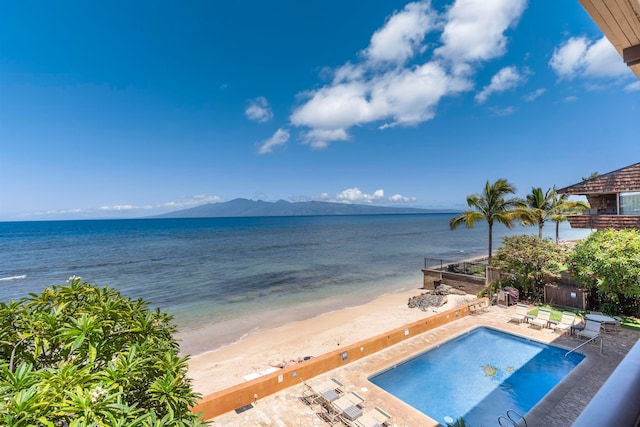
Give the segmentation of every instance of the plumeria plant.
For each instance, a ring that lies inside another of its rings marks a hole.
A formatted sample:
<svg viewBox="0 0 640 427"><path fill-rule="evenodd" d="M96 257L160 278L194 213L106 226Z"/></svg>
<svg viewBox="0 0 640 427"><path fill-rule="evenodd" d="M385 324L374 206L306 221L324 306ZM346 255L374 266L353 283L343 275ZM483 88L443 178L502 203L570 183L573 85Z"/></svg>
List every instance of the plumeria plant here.
<svg viewBox="0 0 640 427"><path fill-rule="evenodd" d="M101 288L85 283L80 277L72 276L68 286L54 286L16 302L0 302L0 425L13 426L142 426L200 426L207 425L189 410L200 396L193 392L187 375L187 358L178 356L178 344L172 336L176 330L169 315L158 310L151 311L143 300L132 300L107 287Z"/></svg>

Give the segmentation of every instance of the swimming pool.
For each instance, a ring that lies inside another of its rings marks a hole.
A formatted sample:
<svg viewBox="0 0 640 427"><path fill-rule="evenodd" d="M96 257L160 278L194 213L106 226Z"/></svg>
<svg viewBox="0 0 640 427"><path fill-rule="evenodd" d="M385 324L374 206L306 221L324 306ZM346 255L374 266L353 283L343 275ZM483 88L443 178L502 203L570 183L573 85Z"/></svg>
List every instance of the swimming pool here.
<svg viewBox="0 0 640 427"><path fill-rule="evenodd" d="M472 425L497 425L498 417L506 414L510 408L524 415L585 358L582 354L574 353L565 358L566 349L541 343L486 327L480 327L368 378L371 382L444 425L461 416Z"/></svg>

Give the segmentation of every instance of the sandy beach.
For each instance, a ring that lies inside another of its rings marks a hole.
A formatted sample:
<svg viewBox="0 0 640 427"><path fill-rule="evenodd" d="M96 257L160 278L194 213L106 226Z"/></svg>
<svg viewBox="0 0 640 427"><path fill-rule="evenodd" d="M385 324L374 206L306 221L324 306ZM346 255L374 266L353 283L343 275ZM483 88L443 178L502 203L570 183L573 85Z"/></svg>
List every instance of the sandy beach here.
<svg viewBox="0 0 640 427"><path fill-rule="evenodd" d="M421 294L424 290L415 288L381 296L368 303L322 314L306 320L292 322L282 326L253 333L233 344L194 356L189 360L189 375L192 379L194 390L204 395L244 382L245 376L261 372L283 363L297 363L298 359L310 356L316 356L379 334L408 323L413 322L473 299L474 295L449 295L447 304L437 309L425 312L416 308L410 309L407 304L409 298Z"/></svg>

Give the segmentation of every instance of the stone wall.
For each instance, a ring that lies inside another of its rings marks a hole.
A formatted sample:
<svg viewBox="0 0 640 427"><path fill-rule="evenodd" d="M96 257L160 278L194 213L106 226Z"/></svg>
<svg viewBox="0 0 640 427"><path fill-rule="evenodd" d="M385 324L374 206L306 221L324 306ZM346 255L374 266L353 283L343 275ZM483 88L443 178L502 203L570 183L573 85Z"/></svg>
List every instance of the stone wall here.
<svg viewBox="0 0 640 427"><path fill-rule="evenodd" d="M423 269L423 289L428 290L434 290L439 284L443 283L470 294L476 294L486 287L486 280L485 278L438 270L427 269Z"/></svg>

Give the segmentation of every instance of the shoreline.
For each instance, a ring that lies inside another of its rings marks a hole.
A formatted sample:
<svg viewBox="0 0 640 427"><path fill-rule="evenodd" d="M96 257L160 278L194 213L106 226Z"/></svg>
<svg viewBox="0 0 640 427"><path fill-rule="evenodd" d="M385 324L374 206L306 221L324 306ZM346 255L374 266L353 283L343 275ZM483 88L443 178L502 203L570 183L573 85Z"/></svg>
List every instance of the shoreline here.
<svg viewBox="0 0 640 427"><path fill-rule="evenodd" d="M411 289L402 289L381 295L370 301L362 304L321 313L309 318L291 321L282 325L258 330L233 343L192 356L188 361L189 373L194 391L206 395L244 382L249 378L258 376L262 373L276 370L283 365L294 364L306 357L313 357L385 332L389 330L424 318L476 298L475 295L449 295L447 305L424 312L416 308L410 309L407 304L409 298L426 292L423 288L412 287Z"/></svg>
<svg viewBox="0 0 640 427"><path fill-rule="evenodd" d="M382 297L414 289L422 290L422 278L405 277L400 280L396 279L384 284L368 289L369 292L350 290L348 294L342 295L329 295L322 299L303 302L295 305L280 307L274 307L254 313L250 316L239 317L215 323L206 324L195 328L183 330L178 329L176 336L180 344L180 355L188 355L192 358L230 346L235 345L251 336L295 322L309 320L324 314L360 306L371 302Z"/></svg>

